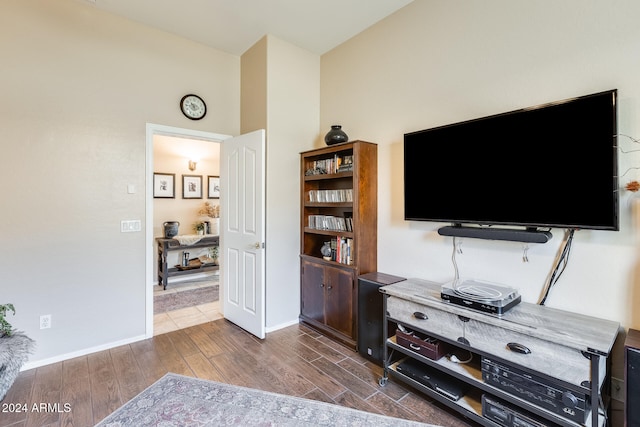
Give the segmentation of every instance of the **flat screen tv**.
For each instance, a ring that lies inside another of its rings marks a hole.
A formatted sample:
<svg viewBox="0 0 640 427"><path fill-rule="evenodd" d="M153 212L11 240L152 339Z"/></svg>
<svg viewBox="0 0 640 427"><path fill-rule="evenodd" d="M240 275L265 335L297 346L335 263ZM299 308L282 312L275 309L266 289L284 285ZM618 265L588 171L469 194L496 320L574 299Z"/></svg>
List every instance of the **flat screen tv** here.
<svg viewBox="0 0 640 427"><path fill-rule="evenodd" d="M525 229L552 228L610 230L619 230L617 162L617 90L607 91L405 134L404 139L404 212L406 220L445 222L454 226L475 225L521 226Z"/></svg>

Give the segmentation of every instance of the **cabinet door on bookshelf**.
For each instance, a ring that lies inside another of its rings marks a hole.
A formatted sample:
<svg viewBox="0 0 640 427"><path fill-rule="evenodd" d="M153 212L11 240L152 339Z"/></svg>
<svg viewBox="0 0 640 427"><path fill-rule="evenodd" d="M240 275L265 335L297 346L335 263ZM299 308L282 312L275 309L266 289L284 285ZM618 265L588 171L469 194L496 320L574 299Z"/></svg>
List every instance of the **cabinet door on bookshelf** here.
<svg viewBox="0 0 640 427"><path fill-rule="evenodd" d="M350 338L355 338L354 287L354 271L306 260L302 260L302 282L301 297L302 301L301 314L308 320L312 320Z"/></svg>
<svg viewBox="0 0 640 427"><path fill-rule="evenodd" d="M301 267L302 267L301 308L301 314L306 317L321 323L325 323L324 318L324 266L311 262L303 261Z"/></svg>
<svg viewBox="0 0 640 427"><path fill-rule="evenodd" d="M353 295L354 281L353 272L328 266L325 270L326 294L326 321L327 325L340 332L350 337L354 337L354 322L355 316L353 312L353 304L354 300Z"/></svg>

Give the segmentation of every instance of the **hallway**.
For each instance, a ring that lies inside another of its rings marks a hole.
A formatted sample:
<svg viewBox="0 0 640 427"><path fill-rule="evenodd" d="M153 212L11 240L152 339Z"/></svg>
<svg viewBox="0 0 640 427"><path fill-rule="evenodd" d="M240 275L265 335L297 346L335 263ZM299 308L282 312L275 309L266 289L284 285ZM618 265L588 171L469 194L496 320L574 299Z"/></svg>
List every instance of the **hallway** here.
<svg viewBox="0 0 640 427"><path fill-rule="evenodd" d="M215 274L203 279L173 283L165 290L160 286L154 286L154 336L217 320L223 317L220 311L218 297L219 275L217 271ZM162 297L163 301L159 302Z"/></svg>
<svg viewBox="0 0 640 427"><path fill-rule="evenodd" d="M209 303L175 310L154 315L154 336L201 324L220 319L223 317L219 310L219 301Z"/></svg>

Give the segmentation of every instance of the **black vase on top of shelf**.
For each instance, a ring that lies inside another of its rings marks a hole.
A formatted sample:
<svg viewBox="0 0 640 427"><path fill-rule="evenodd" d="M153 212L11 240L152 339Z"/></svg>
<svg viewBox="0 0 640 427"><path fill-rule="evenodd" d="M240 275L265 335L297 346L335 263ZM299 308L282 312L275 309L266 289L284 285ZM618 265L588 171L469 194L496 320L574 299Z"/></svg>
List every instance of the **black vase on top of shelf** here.
<svg viewBox="0 0 640 427"><path fill-rule="evenodd" d="M348 142L348 135L341 129L341 125L332 125L330 131L325 135L324 140L327 145L332 145L340 143Z"/></svg>

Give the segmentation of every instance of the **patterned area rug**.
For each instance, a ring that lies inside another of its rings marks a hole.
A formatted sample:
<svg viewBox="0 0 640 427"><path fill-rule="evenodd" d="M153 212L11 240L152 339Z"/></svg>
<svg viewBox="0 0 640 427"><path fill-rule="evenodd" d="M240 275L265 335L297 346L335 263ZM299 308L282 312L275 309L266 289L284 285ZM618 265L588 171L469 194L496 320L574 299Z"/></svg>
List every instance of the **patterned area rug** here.
<svg viewBox="0 0 640 427"><path fill-rule="evenodd" d="M205 426L348 426L404 427L429 425L365 412L327 403L241 387L169 373L141 393L102 421L96 427L135 427L158 426L166 427Z"/></svg>
<svg viewBox="0 0 640 427"><path fill-rule="evenodd" d="M178 286L174 285L172 289L171 285L165 291L154 292L154 314L158 314L196 305L218 301L219 297L219 283L217 280L214 282L209 282L206 286L180 290Z"/></svg>

